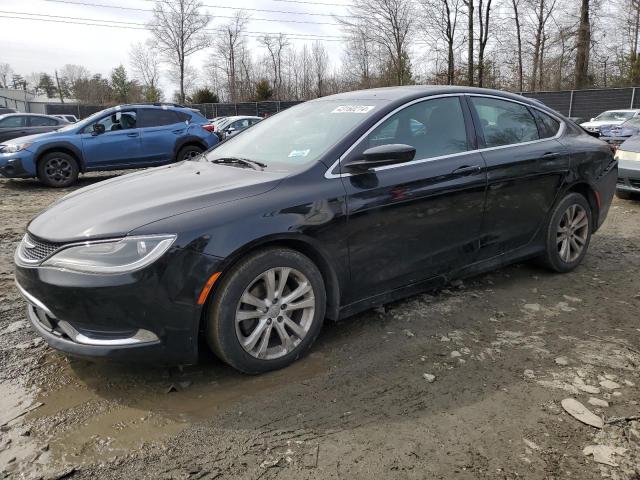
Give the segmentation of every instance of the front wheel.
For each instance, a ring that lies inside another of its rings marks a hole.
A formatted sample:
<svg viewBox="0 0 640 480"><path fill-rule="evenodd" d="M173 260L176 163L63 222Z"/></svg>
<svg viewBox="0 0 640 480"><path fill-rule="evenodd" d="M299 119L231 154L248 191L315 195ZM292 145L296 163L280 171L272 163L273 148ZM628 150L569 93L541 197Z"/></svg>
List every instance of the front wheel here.
<svg viewBox="0 0 640 480"><path fill-rule="evenodd" d="M554 271L563 273L571 271L579 265L586 254L590 241L592 229L592 214L590 205L584 197L577 193L569 193L555 206L547 228L546 243L546 251L543 257L543 261L547 267Z"/></svg>
<svg viewBox="0 0 640 480"><path fill-rule="evenodd" d="M79 172L78 163L71 155L61 152L52 152L47 154L38 162L37 171L38 179L44 184L51 187L56 187L60 188L69 186L76 182Z"/></svg>
<svg viewBox="0 0 640 480"><path fill-rule="evenodd" d="M244 373L255 374L285 367L299 358L308 350L320 331L325 314L326 296L323 278L315 264L308 258L297 251L281 248L272 248L257 252L243 260L225 275L221 283L216 286L206 320L206 337L208 344L220 359Z"/></svg>

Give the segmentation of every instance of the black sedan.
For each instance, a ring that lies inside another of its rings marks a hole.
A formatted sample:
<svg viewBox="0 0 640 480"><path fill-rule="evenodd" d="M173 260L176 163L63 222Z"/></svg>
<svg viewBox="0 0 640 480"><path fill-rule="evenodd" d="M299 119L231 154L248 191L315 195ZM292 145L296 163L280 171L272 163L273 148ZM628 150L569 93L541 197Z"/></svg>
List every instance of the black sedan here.
<svg viewBox="0 0 640 480"><path fill-rule="evenodd" d="M51 116L46 115L23 113L9 113L0 116L0 143L16 138L36 134L50 132L56 130L69 124L66 120Z"/></svg>
<svg viewBox="0 0 640 480"><path fill-rule="evenodd" d="M616 185L617 165L610 148L552 110L520 96L485 89L415 86L368 90L330 96L298 105L271 117L192 160L111 179L77 191L58 201L31 221L15 255L17 284L28 302L28 315L34 327L54 349L82 356L146 359L166 363L191 363L197 361L199 338L203 338L219 358L245 373L258 373L286 366L308 351L326 319L337 320L386 302L523 259L537 257L555 272L569 272L578 266L586 254L590 238L605 220Z"/></svg>

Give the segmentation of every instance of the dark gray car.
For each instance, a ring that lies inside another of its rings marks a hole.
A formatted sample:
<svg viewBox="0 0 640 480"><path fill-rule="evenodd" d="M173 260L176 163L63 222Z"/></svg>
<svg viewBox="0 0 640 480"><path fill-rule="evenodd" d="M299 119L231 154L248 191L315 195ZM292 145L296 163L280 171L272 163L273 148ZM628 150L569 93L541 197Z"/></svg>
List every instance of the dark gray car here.
<svg viewBox="0 0 640 480"><path fill-rule="evenodd" d="M56 130L70 123L65 120L46 115L23 113L13 113L9 114L0 115L0 143L16 138L29 135L48 132Z"/></svg>

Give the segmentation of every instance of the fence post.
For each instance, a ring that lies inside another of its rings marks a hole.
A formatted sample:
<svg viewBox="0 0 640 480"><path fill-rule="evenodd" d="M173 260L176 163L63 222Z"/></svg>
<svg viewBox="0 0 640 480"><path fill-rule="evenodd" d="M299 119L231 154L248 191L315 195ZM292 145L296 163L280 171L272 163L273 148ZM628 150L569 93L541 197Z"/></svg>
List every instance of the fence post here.
<svg viewBox="0 0 640 480"><path fill-rule="evenodd" d="M636 87L633 87L632 92L632 94L630 108L634 108L634 104L636 91Z"/></svg>
<svg viewBox="0 0 640 480"><path fill-rule="evenodd" d="M571 117L572 115L573 108L574 94L574 90L571 90L570 97L569 110L568 117Z"/></svg>

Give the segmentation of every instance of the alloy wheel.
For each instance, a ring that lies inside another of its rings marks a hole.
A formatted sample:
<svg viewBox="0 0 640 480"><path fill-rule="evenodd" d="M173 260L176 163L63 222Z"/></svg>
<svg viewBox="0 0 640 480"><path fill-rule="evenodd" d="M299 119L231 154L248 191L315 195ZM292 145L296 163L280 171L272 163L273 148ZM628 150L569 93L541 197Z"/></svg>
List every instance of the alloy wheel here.
<svg viewBox="0 0 640 480"><path fill-rule="evenodd" d="M313 322L315 311L315 296L311 283L305 275L295 269L286 267L276 267L268 270L254 279L245 290L237 306L235 322L237 338L245 351L256 358L268 360L279 358L293 351L307 335Z"/></svg>
<svg viewBox="0 0 640 480"><path fill-rule="evenodd" d="M44 171L48 179L54 183L58 184L63 183L68 180L72 173L72 165L67 159L63 158L54 158L49 159L46 163Z"/></svg>
<svg viewBox="0 0 640 480"><path fill-rule="evenodd" d="M191 160L197 157L201 154L201 152L194 150L189 150L183 155L182 160Z"/></svg>
<svg viewBox="0 0 640 480"><path fill-rule="evenodd" d="M582 253L588 239L588 234L589 222L587 213L581 205L576 204L572 204L564 212L559 222L556 236L557 242L558 253L562 261L569 263L574 262Z"/></svg>

